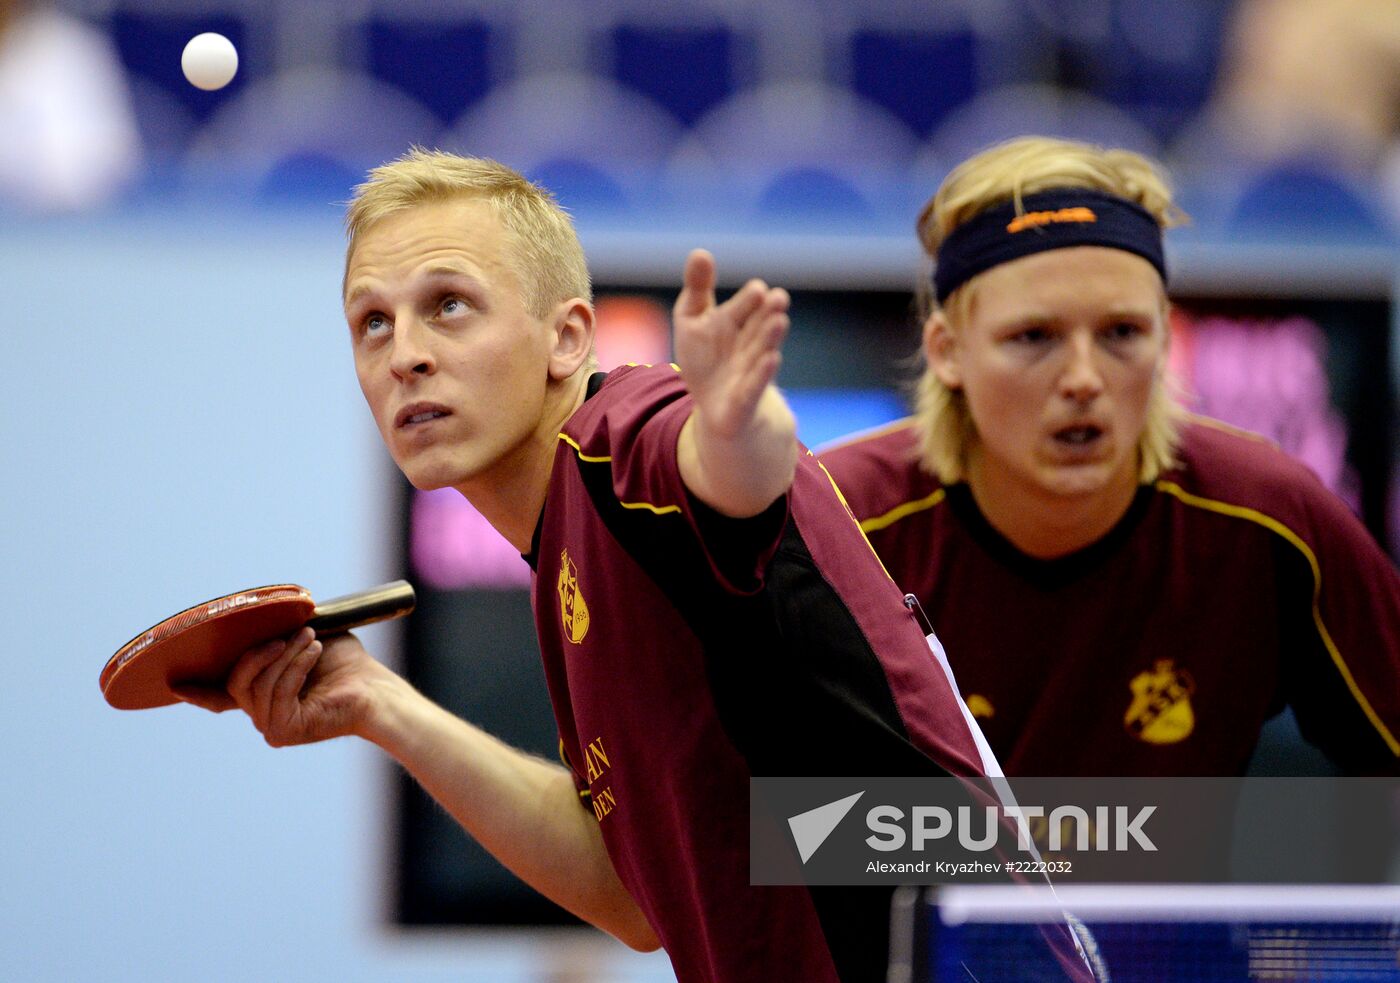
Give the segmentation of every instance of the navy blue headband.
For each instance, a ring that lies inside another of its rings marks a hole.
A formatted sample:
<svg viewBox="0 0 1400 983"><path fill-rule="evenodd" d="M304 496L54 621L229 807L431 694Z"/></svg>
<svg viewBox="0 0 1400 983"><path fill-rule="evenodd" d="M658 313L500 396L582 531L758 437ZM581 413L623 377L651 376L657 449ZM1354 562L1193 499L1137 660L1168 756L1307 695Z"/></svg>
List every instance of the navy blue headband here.
<svg viewBox="0 0 1400 983"><path fill-rule="evenodd" d="M1078 188L1057 188L1025 196L1019 212L1011 200L979 214L958 227L944 240L938 251L934 279L936 297L940 305L958 287L975 276L995 266L1041 251L1080 245L1098 245L1125 250L1147 259L1167 281L1161 226L1151 214L1136 203L1108 193Z"/></svg>

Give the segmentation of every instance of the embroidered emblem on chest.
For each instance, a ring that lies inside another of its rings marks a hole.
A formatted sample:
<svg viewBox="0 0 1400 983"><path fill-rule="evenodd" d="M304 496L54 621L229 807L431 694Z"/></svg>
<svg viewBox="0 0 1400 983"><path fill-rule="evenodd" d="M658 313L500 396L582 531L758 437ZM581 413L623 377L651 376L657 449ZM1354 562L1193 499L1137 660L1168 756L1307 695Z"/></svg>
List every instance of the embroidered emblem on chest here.
<svg viewBox="0 0 1400 983"><path fill-rule="evenodd" d="M1156 660L1152 669L1139 674L1128 683L1133 697L1124 717L1124 726L1131 735L1149 744L1172 744L1184 739L1194 730L1194 714L1190 699L1195 687L1190 673L1174 668L1173 659Z"/></svg>
<svg viewBox="0 0 1400 983"><path fill-rule="evenodd" d="M582 641L589 628L589 611L583 595L579 587L577 568L565 548L561 555L557 588L565 637L576 644Z"/></svg>

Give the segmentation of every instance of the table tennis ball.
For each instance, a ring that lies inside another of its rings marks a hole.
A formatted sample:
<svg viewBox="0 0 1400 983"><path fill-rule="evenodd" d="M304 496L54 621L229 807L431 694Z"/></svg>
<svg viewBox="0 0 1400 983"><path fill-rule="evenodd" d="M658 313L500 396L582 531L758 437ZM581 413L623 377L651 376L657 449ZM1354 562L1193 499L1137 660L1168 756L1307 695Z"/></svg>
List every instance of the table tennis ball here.
<svg viewBox="0 0 1400 983"><path fill-rule="evenodd" d="M183 73L191 84L201 89L210 91L220 89L229 83L236 73L238 65L238 55L232 43L225 37L217 33L207 32L193 37L184 48L181 61Z"/></svg>

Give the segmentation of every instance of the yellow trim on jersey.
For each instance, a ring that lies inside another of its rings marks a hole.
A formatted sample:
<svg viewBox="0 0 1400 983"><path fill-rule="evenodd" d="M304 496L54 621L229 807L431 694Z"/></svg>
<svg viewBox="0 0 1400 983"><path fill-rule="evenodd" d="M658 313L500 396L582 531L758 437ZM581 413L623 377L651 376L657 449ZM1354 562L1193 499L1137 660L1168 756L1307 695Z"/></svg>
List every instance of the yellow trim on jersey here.
<svg viewBox="0 0 1400 983"><path fill-rule="evenodd" d="M1215 418L1188 412L1187 417L1190 423L1276 448L1279 446L1276 442L1259 433L1238 427Z"/></svg>
<svg viewBox="0 0 1400 983"><path fill-rule="evenodd" d="M884 529L908 515L934 507L943 500L946 492L940 487L925 498L903 503L878 516L858 521L863 532L868 533ZM822 453L852 446L881 437L900 429L908 427L916 421L914 417L908 416L844 438L823 448Z"/></svg>
<svg viewBox="0 0 1400 983"><path fill-rule="evenodd" d="M612 458L609 456L592 456L584 454L579 444L566 434L560 431L558 438L566 443L574 449L580 460L590 463L604 463L611 462Z"/></svg>
<svg viewBox="0 0 1400 983"><path fill-rule="evenodd" d="M657 506L650 503L642 502L627 502L619 501L619 504L626 509L644 509L659 515L682 512L680 506L676 505Z"/></svg>
<svg viewBox="0 0 1400 983"><path fill-rule="evenodd" d="M630 502L618 501L622 507L628 509L644 509L659 515L682 512L679 505L668 505L660 506L645 502ZM566 434L560 431L558 438L573 448L580 460L589 463L610 463L612 460L611 456L592 456L584 454L579 444Z"/></svg>
<svg viewBox="0 0 1400 983"><path fill-rule="evenodd" d="M868 533L881 530L912 514L929 509L939 504L946 497L946 491L941 487L923 498L904 503L878 516L860 522L862 531Z"/></svg>
<svg viewBox="0 0 1400 983"><path fill-rule="evenodd" d="M621 367L644 367L649 368L654 367L654 363L625 362ZM667 363L675 372L682 372L681 367L675 363Z"/></svg>
<svg viewBox="0 0 1400 983"><path fill-rule="evenodd" d="M849 516L854 520L854 514L837 483L824 464L808 450L808 456L813 457L819 467L827 477L839 500ZM856 525L865 543L877 560L888 579L894 582L893 578L870 542L859 522L857 520Z"/></svg>
<svg viewBox="0 0 1400 983"><path fill-rule="evenodd" d="M822 454L851 446L886 435L899 429L911 426L914 422L914 417L906 416L875 427L838 438L820 448Z"/></svg>
<svg viewBox="0 0 1400 983"><path fill-rule="evenodd" d="M1311 568L1314 581L1312 608L1313 619L1328 652L1355 700L1395 756L1400 757L1400 742L1393 736L1365 697L1325 626L1320 610L1319 603L1322 581L1320 566L1313 551L1295 532L1276 519L1256 510L1193 495L1175 483L1165 480L1157 480L1156 488L1177 498L1185 504L1221 514L1254 522L1278 534L1302 553Z"/></svg>

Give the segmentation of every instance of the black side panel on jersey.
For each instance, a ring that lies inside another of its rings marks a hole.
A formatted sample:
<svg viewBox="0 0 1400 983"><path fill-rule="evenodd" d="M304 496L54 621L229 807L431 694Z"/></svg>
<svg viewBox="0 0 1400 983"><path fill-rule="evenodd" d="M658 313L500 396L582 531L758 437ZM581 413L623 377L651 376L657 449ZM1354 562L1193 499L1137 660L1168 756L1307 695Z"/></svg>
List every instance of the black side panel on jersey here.
<svg viewBox="0 0 1400 983"><path fill-rule="evenodd" d="M790 518L766 574L766 589L749 596L734 596L716 584L704 552L683 516L623 508L613 494L608 462L577 462L586 488L611 534L671 601L703 646L714 701L725 728L755 775L942 775L946 773L910 741L881 664L847 606L818 570L795 523ZM702 520L716 529L725 521L739 534L748 520L727 520L713 514ZM732 551L711 540L712 556Z"/></svg>
<svg viewBox="0 0 1400 983"><path fill-rule="evenodd" d="M767 569L765 589L751 596L736 596L719 587L693 531L682 516L624 509L613 494L608 462L576 462L596 509L613 536L670 600L699 640L704 652L711 695L722 725L754 776L942 776L947 773L910 741L882 666L848 608L819 571L793 519L787 519L780 545ZM884 981L887 964L891 888L809 888L833 959L843 981ZM708 534L759 532L752 526L712 514L701 519ZM711 537L710 554L717 557L753 555L744 543L733 549Z"/></svg>
<svg viewBox="0 0 1400 983"><path fill-rule="evenodd" d="M1312 599L1315 583L1312 569L1301 552L1281 537L1274 537L1279 599L1277 609L1291 620L1280 627L1283 696L1293 709L1301 734L1347 775L1383 775L1396 773L1396 759L1357 701L1327 649L1312 614Z"/></svg>

